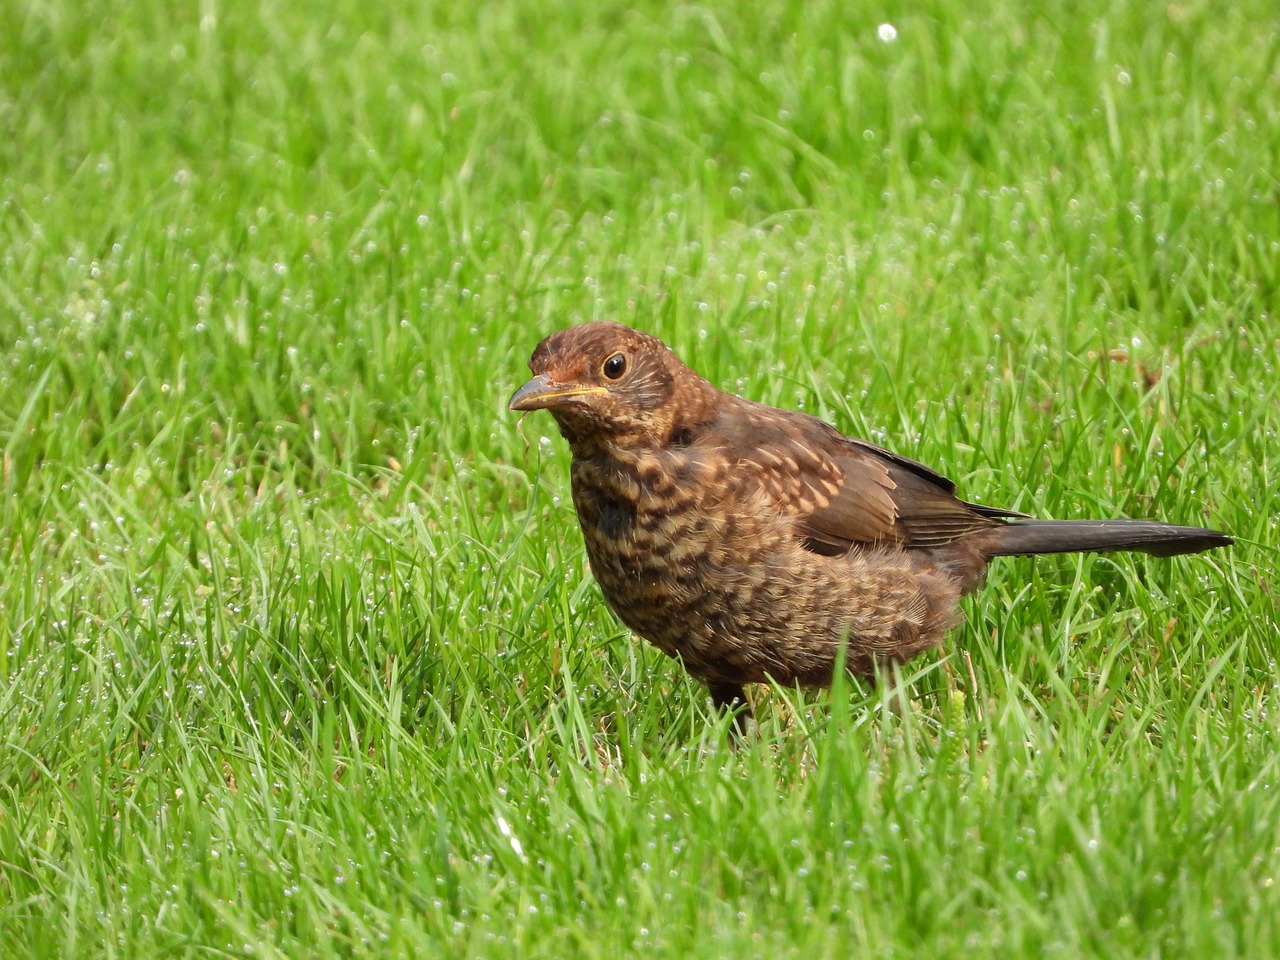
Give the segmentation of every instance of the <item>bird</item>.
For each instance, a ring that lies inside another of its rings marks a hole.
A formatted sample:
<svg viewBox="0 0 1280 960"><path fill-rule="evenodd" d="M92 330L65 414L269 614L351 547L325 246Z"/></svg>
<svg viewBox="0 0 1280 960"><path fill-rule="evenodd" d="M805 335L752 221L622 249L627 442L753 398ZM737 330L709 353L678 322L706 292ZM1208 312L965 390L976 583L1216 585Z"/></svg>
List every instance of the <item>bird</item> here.
<svg viewBox="0 0 1280 960"><path fill-rule="evenodd" d="M1164 558L1231 545L1233 538L1217 530L1145 520L1047 520L962 500L954 483L920 462L844 434L829 423L802 412L775 408L725 392L689 368L660 339L620 323L594 320L555 332L538 343L528 364L533 375L508 401L511 411L549 410L569 448L572 497L592 573L608 605L629 629L674 659L708 688L713 705L742 730L752 716L745 685L757 682L824 688L840 668L872 680L877 670L935 647L960 620L959 600L982 585L992 558L1075 552L1136 551Z"/></svg>

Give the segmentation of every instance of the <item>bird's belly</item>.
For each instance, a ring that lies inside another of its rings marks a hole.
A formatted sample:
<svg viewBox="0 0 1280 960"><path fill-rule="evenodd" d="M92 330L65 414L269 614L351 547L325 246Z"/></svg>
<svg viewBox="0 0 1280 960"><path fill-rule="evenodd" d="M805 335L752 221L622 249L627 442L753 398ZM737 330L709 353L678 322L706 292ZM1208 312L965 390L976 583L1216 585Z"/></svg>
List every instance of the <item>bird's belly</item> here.
<svg viewBox="0 0 1280 960"><path fill-rule="evenodd" d="M921 567L920 558L898 548L874 548L832 558L805 551L789 519L755 512L720 510L679 497L651 503L643 496L621 504L575 488L575 500L592 570L607 602L628 627L669 655L680 659L692 675L711 682L776 682L815 685L828 683L843 641L848 643L848 664L856 673L870 673L875 659L908 657L936 643L954 620L958 590L944 578Z"/></svg>
<svg viewBox="0 0 1280 960"><path fill-rule="evenodd" d="M822 638L829 674L838 627L815 622L822 618L815 607L802 617L787 608L798 592L816 591L822 572L804 571L796 562L820 557L790 557L792 538L784 522L666 503L659 509L645 509L643 502L632 505L624 524L611 514L613 507L580 515L591 569L608 603L628 627L669 655L681 659L687 669L702 680L744 682L773 678L786 683L796 678L796 666L812 667L814 640Z"/></svg>
<svg viewBox="0 0 1280 960"><path fill-rule="evenodd" d="M607 532L607 525L582 525L592 571L608 603L627 626L671 656L681 658L692 673L707 680L724 671L711 668L716 664L740 672L760 655L748 647L777 632L778 625L759 615L763 593L767 592L770 565L766 544L743 535L740 520L666 511L650 513L637 511L629 530Z"/></svg>

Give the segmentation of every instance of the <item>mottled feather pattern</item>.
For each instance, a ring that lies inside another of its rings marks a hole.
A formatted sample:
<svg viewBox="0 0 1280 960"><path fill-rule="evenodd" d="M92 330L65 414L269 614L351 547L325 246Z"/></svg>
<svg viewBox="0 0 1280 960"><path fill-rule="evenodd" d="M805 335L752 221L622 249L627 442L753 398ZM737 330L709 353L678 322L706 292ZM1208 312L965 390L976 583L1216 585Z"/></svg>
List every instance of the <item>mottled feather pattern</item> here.
<svg viewBox="0 0 1280 960"><path fill-rule="evenodd" d="M847 641L846 668L870 676L878 662L903 660L937 644L959 618L958 598L981 584L992 556L1090 550L1136 549L1160 556L1199 551L1232 542L1216 531L1143 521L1034 521L1014 512L959 500L954 483L917 461L851 437L806 414L772 408L722 392L684 365L660 340L619 324L598 321L554 333L538 345L529 364L535 376L512 397L513 410L550 409L572 450L572 493L592 570L608 603L630 628L709 683L714 700L725 707L743 704L741 684L760 680L818 686L830 682L842 643Z"/></svg>
<svg viewBox="0 0 1280 960"><path fill-rule="evenodd" d="M930 563L903 550L870 552L860 549L826 557L807 549L797 523L807 505L826 505L839 488L840 474L831 466L774 453L759 469L745 470L713 446L703 449L696 440L690 447L659 451L614 451L605 464L596 459L574 459L571 485L592 571L605 596L624 623L704 680L739 683L772 678L779 683L828 683L842 637L848 636L851 668L869 674L877 657L908 651L910 655L937 643L954 622L958 583ZM613 504L628 503L630 523L624 530L606 520ZM816 478L802 480L801 462L816 470ZM732 510L708 509L727 502ZM715 491L715 503L708 503L707 491Z"/></svg>

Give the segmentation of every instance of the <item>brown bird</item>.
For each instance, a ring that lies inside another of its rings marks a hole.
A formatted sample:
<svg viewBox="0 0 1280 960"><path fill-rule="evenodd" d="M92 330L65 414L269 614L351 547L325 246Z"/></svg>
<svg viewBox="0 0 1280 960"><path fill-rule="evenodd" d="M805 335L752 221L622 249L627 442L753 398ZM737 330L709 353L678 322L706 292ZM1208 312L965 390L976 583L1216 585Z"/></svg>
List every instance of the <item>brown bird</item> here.
<svg viewBox="0 0 1280 960"><path fill-rule="evenodd" d="M877 662L903 661L938 644L959 618L958 600L981 584L992 557L1086 551L1134 550L1160 557L1199 552L1234 542L1220 531L1139 520L1046 521L960 500L952 482L922 464L841 432L810 415L766 406L721 391L682 363L660 340L618 323L592 322L557 332L539 343L528 363L534 375L509 400L512 411L549 408L572 451L572 493L592 570L608 603L626 625L707 683L717 708L738 710L739 725L750 715L742 684L764 681L817 687L830 684L842 641L847 638L845 667L855 675L872 676Z"/></svg>

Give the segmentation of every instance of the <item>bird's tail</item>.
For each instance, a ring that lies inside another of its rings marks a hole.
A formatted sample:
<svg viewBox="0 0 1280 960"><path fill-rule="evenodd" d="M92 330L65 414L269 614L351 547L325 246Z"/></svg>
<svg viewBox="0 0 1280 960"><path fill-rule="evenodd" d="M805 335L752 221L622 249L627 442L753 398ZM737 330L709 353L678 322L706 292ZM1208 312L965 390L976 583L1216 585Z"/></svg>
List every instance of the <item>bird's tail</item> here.
<svg viewBox="0 0 1280 960"><path fill-rule="evenodd" d="M990 531L985 551L989 557L1031 555L1076 552L1137 551L1158 557L1166 557L1199 552L1234 543L1233 539L1224 533L1206 528L1181 526L1146 520L1049 520L1019 519L1007 521Z"/></svg>

